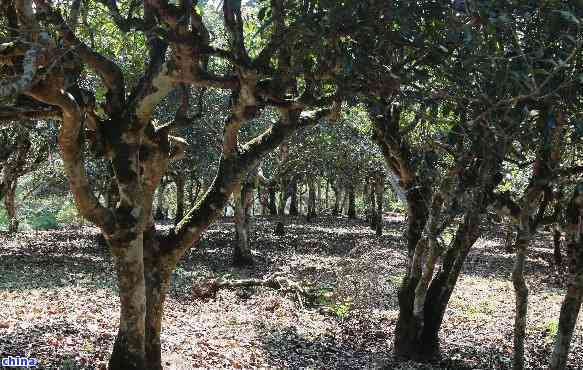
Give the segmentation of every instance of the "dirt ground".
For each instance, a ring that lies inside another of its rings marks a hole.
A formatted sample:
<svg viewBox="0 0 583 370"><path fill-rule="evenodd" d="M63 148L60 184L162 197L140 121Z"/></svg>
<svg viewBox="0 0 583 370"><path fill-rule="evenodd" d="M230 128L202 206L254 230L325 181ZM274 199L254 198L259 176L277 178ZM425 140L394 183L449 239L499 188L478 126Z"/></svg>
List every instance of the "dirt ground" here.
<svg viewBox="0 0 583 370"><path fill-rule="evenodd" d="M404 271L405 255L403 238L404 224L400 217L386 218L383 237L378 237L361 221L322 217L308 224L301 219L288 220L286 237L273 236L274 222L265 218L258 218L252 236L252 246L257 262L253 269L230 268L231 245L235 226L227 219L213 226L198 245L183 260L176 272L166 306L162 338L163 353L167 369L216 368L284 368L341 369L364 368L409 369L506 369L510 367L514 300L510 275L514 255L503 253L502 229L487 230L469 256L448 308L441 333L442 361L431 364L400 363L391 357L392 336L397 316L396 291ZM107 250L97 244L98 230L89 226L53 231L21 233L15 236L0 234L0 356L36 356L42 369L104 369L115 338L119 306L112 262ZM542 232L529 252L527 278L531 291L526 348L528 368L542 368L547 366L558 320L564 285L552 273L549 234ZM192 285L209 277L263 278L277 272L298 282L310 284L321 297L311 304L297 295L266 288L222 290L213 298L199 299L192 296ZM575 369L583 368L581 321L573 340L569 367Z"/></svg>

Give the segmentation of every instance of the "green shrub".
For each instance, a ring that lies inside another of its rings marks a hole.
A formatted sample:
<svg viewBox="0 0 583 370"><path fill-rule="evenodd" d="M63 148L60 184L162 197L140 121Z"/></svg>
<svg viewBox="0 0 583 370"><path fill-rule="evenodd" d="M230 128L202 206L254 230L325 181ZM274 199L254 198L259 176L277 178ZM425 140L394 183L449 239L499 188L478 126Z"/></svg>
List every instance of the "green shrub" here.
<svg viewBox="0 0 583 370"><path fill-rule="evenodd" d="M78 224L79 220L78 212L73 202L67 201L60 210L56 213L56 219L59 224Z"/></svg>
<svg viewBox="0 0 583 370"><path fill-rule="evenodd" d="M58 223L54 213L48 210L40 210L31 216L28 221L29 226L33 229L38 230L50 230L58 228Z"/></svg>
<svg viewBox="0 0 583 370"><path fill-rule="evenodd" d="M554 342L557 335L558 334L559 324L558 320L551 320L546 323L545 328L546 333L545 342L546 344L550 344Z"/></svg>

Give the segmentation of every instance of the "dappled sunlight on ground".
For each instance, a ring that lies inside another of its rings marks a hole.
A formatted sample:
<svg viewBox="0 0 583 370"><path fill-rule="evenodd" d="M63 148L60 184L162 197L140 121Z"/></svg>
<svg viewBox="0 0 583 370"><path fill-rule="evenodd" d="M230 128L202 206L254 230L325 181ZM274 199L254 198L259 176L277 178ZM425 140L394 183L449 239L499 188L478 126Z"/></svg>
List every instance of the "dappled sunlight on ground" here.
<svg viewBox="0 0 583 370"><path fill-rule="evenodd" d="M490 228L469 256L446 313L441 338L444 361L431 365L397 362L391 357L392 335L397 317L397 290L405 270L404 224L386 218L384 236L378 237L362 221L323 217L307 225L301 217L286 220L286 237L273 236L276 220L261 217L256 220L250 243L257 263L250 270L230 267L234 228L230 219L212 226L201 241L186 255L173 276L172 287L166 303L162 340L164 359L168 368L217 367L243 368L268 367L360 368L364 367L411 368L508 368L510 364L514 300L512 285L509 281L514 256L503 252L503 238ZM15 236L0 235L0 309L0 354L38 356L43 367L51 369L66 365L72 368L104 367L116 336L119 305L115 277L109 251L97 243L98 229L84 228L25 233ZM547 363L563 293L562 283L550 277L549 261L552 255L543 237L537 240L528 260L526 277L531 286L530 310L527 345L528 366ZM220 291L212 299L193 299L192 282L211 277L262 278L278 272L321 293L319 302L310 303L297 296L265 288L252 288ZM574 337L572 364L580 364L581 335Z"/></svg>

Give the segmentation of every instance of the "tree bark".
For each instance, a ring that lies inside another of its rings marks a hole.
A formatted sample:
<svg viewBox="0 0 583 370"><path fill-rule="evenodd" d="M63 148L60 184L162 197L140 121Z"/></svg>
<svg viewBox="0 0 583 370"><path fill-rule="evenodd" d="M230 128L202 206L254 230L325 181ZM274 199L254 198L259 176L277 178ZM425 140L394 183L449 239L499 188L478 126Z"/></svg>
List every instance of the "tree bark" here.
<svg viewBox="0 0 583 370"><path fill-rule="evenodd" d="M347 216L352 219L356 219L356 213L355 196L355 192L354 185L350 183L348 191L348 203Z"/></svg>
<svg viewBox="0 0 583 370"><path fill-rule="evenodd" d="M573 335L578 316L582 302L583 294L583 242L582 238L583 214L583 184L579 182L576 186L574 194L566 210L567 228L568 280L567 290L561 308L559 320L559 327L551 359L550 369L555 370L561 370L566 368L571 340Z"/></svg>
<svg viewBox="0 0 583 370"><path fill-rule="evenodd" d="M375 230L377 236L382 236L383 228L383 205L384 185L384 181L382 176L378 176L376 180L374 189L376 197L376 210L375 219L376 217L375 224L376 228Z"/></svg>
<svg viewBox="0 0 583 370"><path fill-rule="evenodd" d="M334 207L332 213L333 216L338 216L342 214L342 208L343 204L344 194L343 188L337 184L333 186L334 195L335 195L334 203Z"/></svg>
<svg viewBox="0 0 583 370"><path fill-rule="evenodd" d="M145 342L146 294L144 274L143 234L139 233L130 236L129 240L121 241L109 239L109 243L113 254L117 273L119 292L121 304L119 327L112 354L109 363L109 369L116 370L135 370L146 369Z"/></svg>
<svg viewBox="0 0 583 370"><path fill-rule="evenodd" d="M515 292L515 310L514 333L514 350L512 366L514 370L524 369L524 345L526 334L526 329L528 306L528 296L529 292L524 277L524 269L526 257L526 252L531 236L529 230L519 230L518 240L516 244L516 254L514 266L512 274L512 279Z"/></svg>
<svg viewBox="0 0 583 370"><path fill-rule="evenodd" d="M298 204L298 181L293 181L293 184L291 184L291 201L290 205L289 214L291 216L297 216L299 215Z"/></svg>
<svg viewBox="0 0 583 370"><path fill-rule="evenodd" d="M16 195L17 179L11 179L13 180L6 185L6 191L4 197L4 202L9 221L8 230L9 233L16 233L18 230L19 222L17 217L16 204L16 200L15 202Z"/></svg>
<svg viewBox="0 0 583 370"><path fill-rule="evenodd" d="M232 262L234 266L241 267L253 266L254 262L249 244L249 238L251 217L249 213L250 208L253 198L253 184L246 181L239 189L235 191L235 213L234 218L236 229L236 237L234 245Z"/></svg>
<svg viewBox="0 0 583 370"><path fill-rule="evenodd" d="M276 202L276 192L274 187L269 185L268 189L269 195L269 212L271 216L275 216L278 214Z"/></svg>
<svg viewBox="0 0 583 370"><path fill-rule="evenodd" d="M308 207L307 218L308 222L312 221L316 216L316 196L315 181L313 177L308 177L307 181L308 185Z"/></svg>

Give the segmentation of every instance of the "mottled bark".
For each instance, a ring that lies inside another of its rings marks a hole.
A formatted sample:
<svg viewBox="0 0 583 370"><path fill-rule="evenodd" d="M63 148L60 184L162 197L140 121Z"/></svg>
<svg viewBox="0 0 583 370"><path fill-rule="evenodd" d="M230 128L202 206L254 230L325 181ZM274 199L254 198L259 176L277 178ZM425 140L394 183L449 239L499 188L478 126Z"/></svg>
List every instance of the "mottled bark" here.
<svg viewBox="0 0 583 370"><path fill-rule="evenodd" d="M148 370L160 370L163 368L161 355L161 342L160 338L161 332L165 298L169 289L171 276L174 266L165 255L161 254L159 244L155 234L155 229L152 225L144 234L144 257L146 294L145 343L146 366Z"/></svg>
<svg viewBox="0 0 583 370"><path fill-rule="evenodd" d="M128 240L109 240L116 267L121 307L118 331L113 350L109 363L109 369L116 370L131 370L146 369L145 342L146 344L145 332L146 298L144 274L143 235L139 234L128 235Z"/></svg>
<svg viewBox="0 0 583 370"><path fill-rule="evenodd" d="M573 335L582 302L583 294L583 240L581 235L583 227L583 184L579 183L576 187L575 191L566 211L567 231L568 277L567 284L567 290L561 307L558 332L556 337L551 360L550 369L555 370L561 370L566 368L571 340Z"/></svg>
<svg viewBox="0 0 583 370"><path fill-rule="evenodd" d="M251 219L250 209L253 199L253 182L247 181L242 184L239 189L234 192L235 196L235 211L234 218L236 230L236 235L234 245L232 262L234 266L243 267L252 266L254 262L250 247L249 239Z"/></svg>

